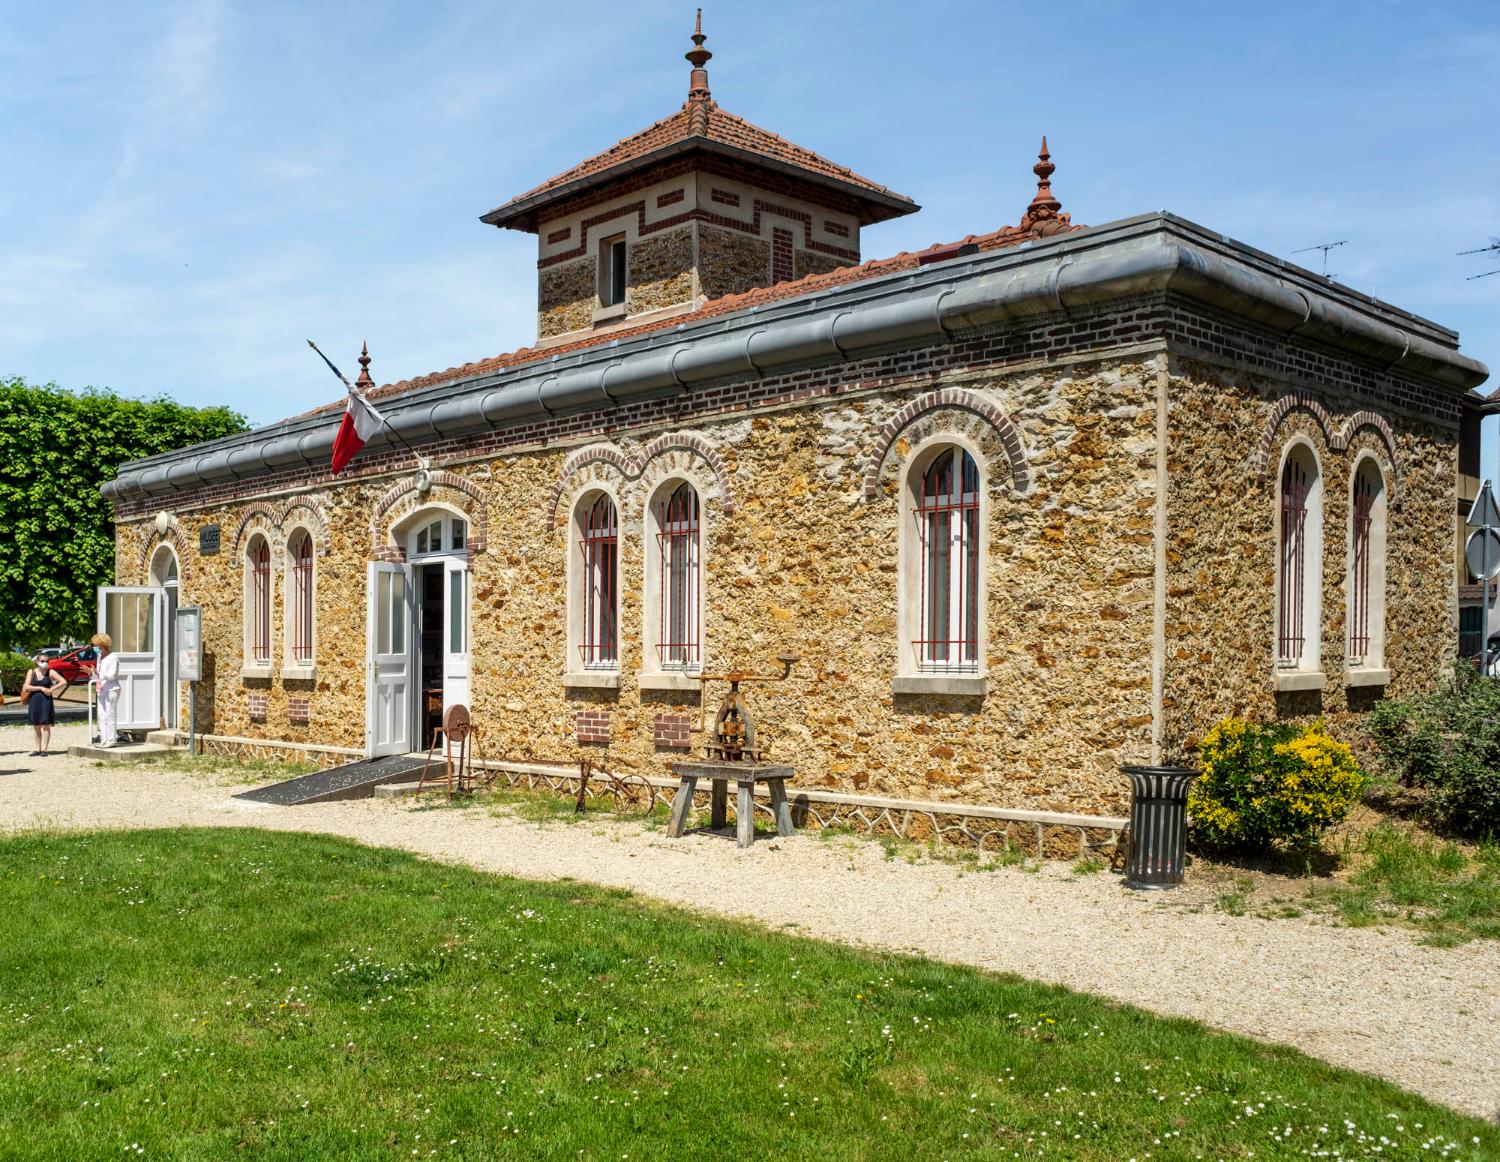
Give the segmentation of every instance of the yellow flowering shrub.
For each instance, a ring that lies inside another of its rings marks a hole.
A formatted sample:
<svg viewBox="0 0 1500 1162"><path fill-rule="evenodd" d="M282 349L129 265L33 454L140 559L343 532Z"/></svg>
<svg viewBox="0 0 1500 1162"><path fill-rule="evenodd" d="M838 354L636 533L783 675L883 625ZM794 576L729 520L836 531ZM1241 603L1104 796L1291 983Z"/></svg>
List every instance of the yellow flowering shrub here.
<svg viewBox="0 0 1500 1162"><path fill-rule="evenodd" d="M1329 735L1322 721L1306 727L1279 723L1264 725L1227 717L1207 734L1200 745L1200 777L1193 783L1188 804L1194 838L1205 846L1229 850L1264 850L1276 846L1295 849L1312 847L1326 828L1344 819L1364 789L1366 778L1349 748Z"/></svg>

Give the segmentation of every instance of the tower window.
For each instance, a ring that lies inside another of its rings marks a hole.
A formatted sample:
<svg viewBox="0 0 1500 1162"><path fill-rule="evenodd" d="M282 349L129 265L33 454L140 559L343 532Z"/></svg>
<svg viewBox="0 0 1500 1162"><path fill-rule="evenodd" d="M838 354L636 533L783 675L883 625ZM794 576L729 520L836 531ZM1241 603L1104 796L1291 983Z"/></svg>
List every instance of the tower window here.
<svg viewBox="0 0 1500 1162"><path fill-rule="evenodd" d="M627 283L627 252L626 241L623 234L601 241L599 272L599 298L602 307L610 307L625 303Z"/></svg>

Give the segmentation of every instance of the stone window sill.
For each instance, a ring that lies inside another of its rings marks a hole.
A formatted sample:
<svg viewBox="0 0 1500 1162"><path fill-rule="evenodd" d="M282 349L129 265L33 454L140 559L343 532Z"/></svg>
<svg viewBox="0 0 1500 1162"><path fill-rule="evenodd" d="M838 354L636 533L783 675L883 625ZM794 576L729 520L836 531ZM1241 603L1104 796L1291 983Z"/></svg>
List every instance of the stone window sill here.
<svg viewBox="0 0 1500 1162"><path fill-rule="evenodd" d="M1390 682L1390 673L1388 669L1361 666L1347 670L1344 675L1344 686L1349 687L1381 687L1388 686Z"/></svg>
<svg viewBox="0 0 1500 1162"><path fill-rule="evenodd" d="M599 689L619 689L621 684L619 671L593 670L566 673L563 678L563 685L568 688Z"/></svg>
<svg viewBox="0 0 1500 1162"><path fill-rule="evenodd" d="M1326 685L1326 676L1320 671L1288 669L1275 671L1273 678L1274 690L1278 693L1313 691L1323 690Z"/></svg>
<svg viewBox="0 0 1500 1162"><path fill-rule="evenodd" d="M987 678L979 675L920 674L895 676L892 681L892 693L898 695L938 695L972 697L984 696L987 691Z"/></svg>
<svg viewBox="0 0 1500 1162"><path fill-rule="evenodd" d="M283 665L279 674L283 680L293 680L310 681L315 679L316 669L315 665Z"/></svg>
<svg viewBox="0 0 1500 1162"><path fill-rule="evenodd" d="M697 678L683 671L666 671L668 672L638 673L637 678L638 689L650 691L672 691L697 692L701 690L702 684Z"/></svg>
<svg viewBox="0 0 1500 1162"><path fill-rule="evenodd" d="M605 307L596 307L592 313L592 323L596 325L623 320L626 316L626 302L622 302Z"/></svg>
<svg viewBox="0 0 1500 1162"><path fill-rule="evenodd" d="M270 663L243 663L241 670L241 679L268 680L274 675Z"/></svg>

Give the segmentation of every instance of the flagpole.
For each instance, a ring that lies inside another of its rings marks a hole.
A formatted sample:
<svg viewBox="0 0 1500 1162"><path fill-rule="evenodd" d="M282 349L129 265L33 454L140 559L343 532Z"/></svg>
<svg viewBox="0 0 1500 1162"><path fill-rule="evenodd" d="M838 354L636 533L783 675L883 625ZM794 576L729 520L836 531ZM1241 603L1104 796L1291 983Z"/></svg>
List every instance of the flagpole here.
<svg viewBox="0 0 1500 1162"><path fill-rule="evenodd" d="M419 467L425 470L428 466L428 461L418 453L390 423L378 409L371 408L384 427L417 459ZM309 339L308 344L320 357L329 368L345 386L350 393L359 395L355 388L323 352L317 346L313 340Z"/></svg>

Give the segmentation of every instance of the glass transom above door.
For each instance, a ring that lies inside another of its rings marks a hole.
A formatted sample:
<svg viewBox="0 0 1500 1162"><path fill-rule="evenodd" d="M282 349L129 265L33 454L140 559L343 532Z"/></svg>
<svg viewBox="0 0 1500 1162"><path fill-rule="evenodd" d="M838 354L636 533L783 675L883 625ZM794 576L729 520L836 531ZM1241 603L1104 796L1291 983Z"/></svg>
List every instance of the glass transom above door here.
<svg viewBox="0 0 1500 1162"><path fill-rule="evenodd" d="M437 518L418 529L414 535L410 555L417 556L444 553L465 552L467 547L467 522L462 518Z"/></svg>

